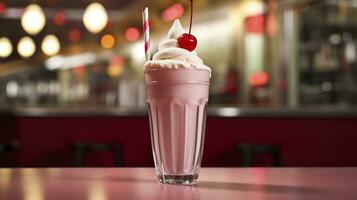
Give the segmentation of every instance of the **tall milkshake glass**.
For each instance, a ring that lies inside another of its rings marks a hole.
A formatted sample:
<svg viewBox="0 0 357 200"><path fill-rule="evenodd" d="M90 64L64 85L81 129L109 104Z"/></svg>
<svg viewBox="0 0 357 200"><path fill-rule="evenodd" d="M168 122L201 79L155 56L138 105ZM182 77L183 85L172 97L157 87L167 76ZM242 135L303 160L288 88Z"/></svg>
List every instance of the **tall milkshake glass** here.
<svg viewBox="0 0 357 200"><path fill-rule="evenodd" d="M208 100L210 72L205 70L183 69L158 69L154 70L145 70L145 76L147 95L147 99L149 107L150 126L152 147L158 180L163 183L182 184L192 184L196 182L198 175L202 157L204 142L206 111L206 105Z"/></svg>
<svg viewBox="0 0 357 200"><path fill-rule="evenodd" d="M161 43L159 48L159 52L154 55L153 61L149 61L145 64L144 71L150 122L152 150L158 179L161 183L180 184L195 184L198 177L202 157L204 142L206 114L206 106L208 101L209 91L209 84L211 73L208 67L204 65L202 61L195 52L190 52L177 46L176 38L183 30L179 21L176 21L170 31L167 40Z"/></svg>

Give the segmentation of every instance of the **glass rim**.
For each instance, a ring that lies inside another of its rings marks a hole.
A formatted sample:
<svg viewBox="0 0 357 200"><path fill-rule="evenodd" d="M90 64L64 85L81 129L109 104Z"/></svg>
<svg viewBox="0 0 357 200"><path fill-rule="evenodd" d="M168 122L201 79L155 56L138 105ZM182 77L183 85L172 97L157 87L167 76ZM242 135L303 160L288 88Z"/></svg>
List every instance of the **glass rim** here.
<svg viewBox="0 0 357 200"><path fill-rule="evenodd" d="M150 81L145 83L145 85L149 86L152 85L208 85L206 86L210 85L210 82L208 81Z"/></svg>

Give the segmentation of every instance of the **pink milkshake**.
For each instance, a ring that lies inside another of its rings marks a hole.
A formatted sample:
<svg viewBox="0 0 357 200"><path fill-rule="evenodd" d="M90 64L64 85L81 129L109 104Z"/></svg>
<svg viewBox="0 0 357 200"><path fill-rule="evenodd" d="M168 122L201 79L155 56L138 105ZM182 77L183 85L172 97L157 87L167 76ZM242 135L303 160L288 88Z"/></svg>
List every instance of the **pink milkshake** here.
<svg viewBox="0 0 357 200"><path fill-rule="evenodd" d="M152 148L158 178L160 182L176 184L194 184L197 179L201 162L204 141L206 113L205 108L208 101L210 74L211 76L210 68L203 64L203 62L194 51L189 51L178 46L177 39L184 31L179 21L176 20L169 32L166 40L161 43L159 47L159 51L153 56L153 60L145 63L144 69L150 120Z"/></svg>

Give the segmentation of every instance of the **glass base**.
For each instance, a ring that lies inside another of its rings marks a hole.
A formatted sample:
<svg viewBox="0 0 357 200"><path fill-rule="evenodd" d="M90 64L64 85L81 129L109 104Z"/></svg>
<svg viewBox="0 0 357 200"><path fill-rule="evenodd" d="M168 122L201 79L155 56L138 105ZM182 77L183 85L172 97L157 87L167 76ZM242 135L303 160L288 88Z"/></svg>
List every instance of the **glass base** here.
<svg viewBox="0 0 357 200"><path fill-rule="evenodd" d="M195 185L197 182L198 174L195 174L191 175L158 175L157 178L159 179L160 183L168 184L185 185Z"/></svg>

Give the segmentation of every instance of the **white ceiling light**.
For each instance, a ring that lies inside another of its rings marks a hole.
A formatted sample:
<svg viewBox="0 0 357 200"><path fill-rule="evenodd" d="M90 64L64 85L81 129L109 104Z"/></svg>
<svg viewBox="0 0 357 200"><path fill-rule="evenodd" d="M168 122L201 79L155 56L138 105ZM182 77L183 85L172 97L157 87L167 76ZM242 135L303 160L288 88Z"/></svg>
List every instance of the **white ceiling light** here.
<svg viewBox="0 0 357 200"><path fill-rule="evenodd" d="M108 15L106 10L102 4L98 3L92 3L85 9L83 17L83 22L88 31L92 33L98 33L104 29L108 22Z"/></svg>
<svg viewBox="0 0 357 200"><path fill-rule="evenodd" d="M263 2L259 0L252 0L248 1L243 1L242 4L242 8L241 8L243 13L247 16L252 16L259 15L263 14L266 10L266 4Z"/></svg>
<svg viewBox="0 0 357 200"><path fill-rule="evenodd" d="M43 40L41 46L41 50L42 48L43 53L49 56L51 56L57 54L60 50L60 42L58 38L54 35L47 35Z"/></svg>
<svg viewBox="0 0 357 200"><path fill-rule="evenodd" d="M36 48L34 41L29 37L25 36L20 39L17 46L17 50L20 56L24 57L25 58L31 57L35 52Z"/></svg>
<svg viewBox="0 0 357 200"><path fill-rule="evenodd" d="M86 53L78 54L79 55L65 56L57 55L50 58L45 61L45 67L49 70L63 69L67 69L76 67L80 65L86 65L94 63L97 59L97 55L93 52L84 52Z"/></svg>
<svg viewBox="0 0 357 200"><path fill-rule="evenodd" d="M27 6L21 17L21 24L23 28L28 34L35 35L39 33L44 27L46 22L46 18L42 8L39 5L35 4L31 4Z"/></svg>
<svg viewBox="0 0 357 200"><path fill-rule="evenodd" d="M13 49L11 42L8 38L4 37L1 37L0 40L0 56L1 58L5 58L9 56L12 53Z"/></svg>

